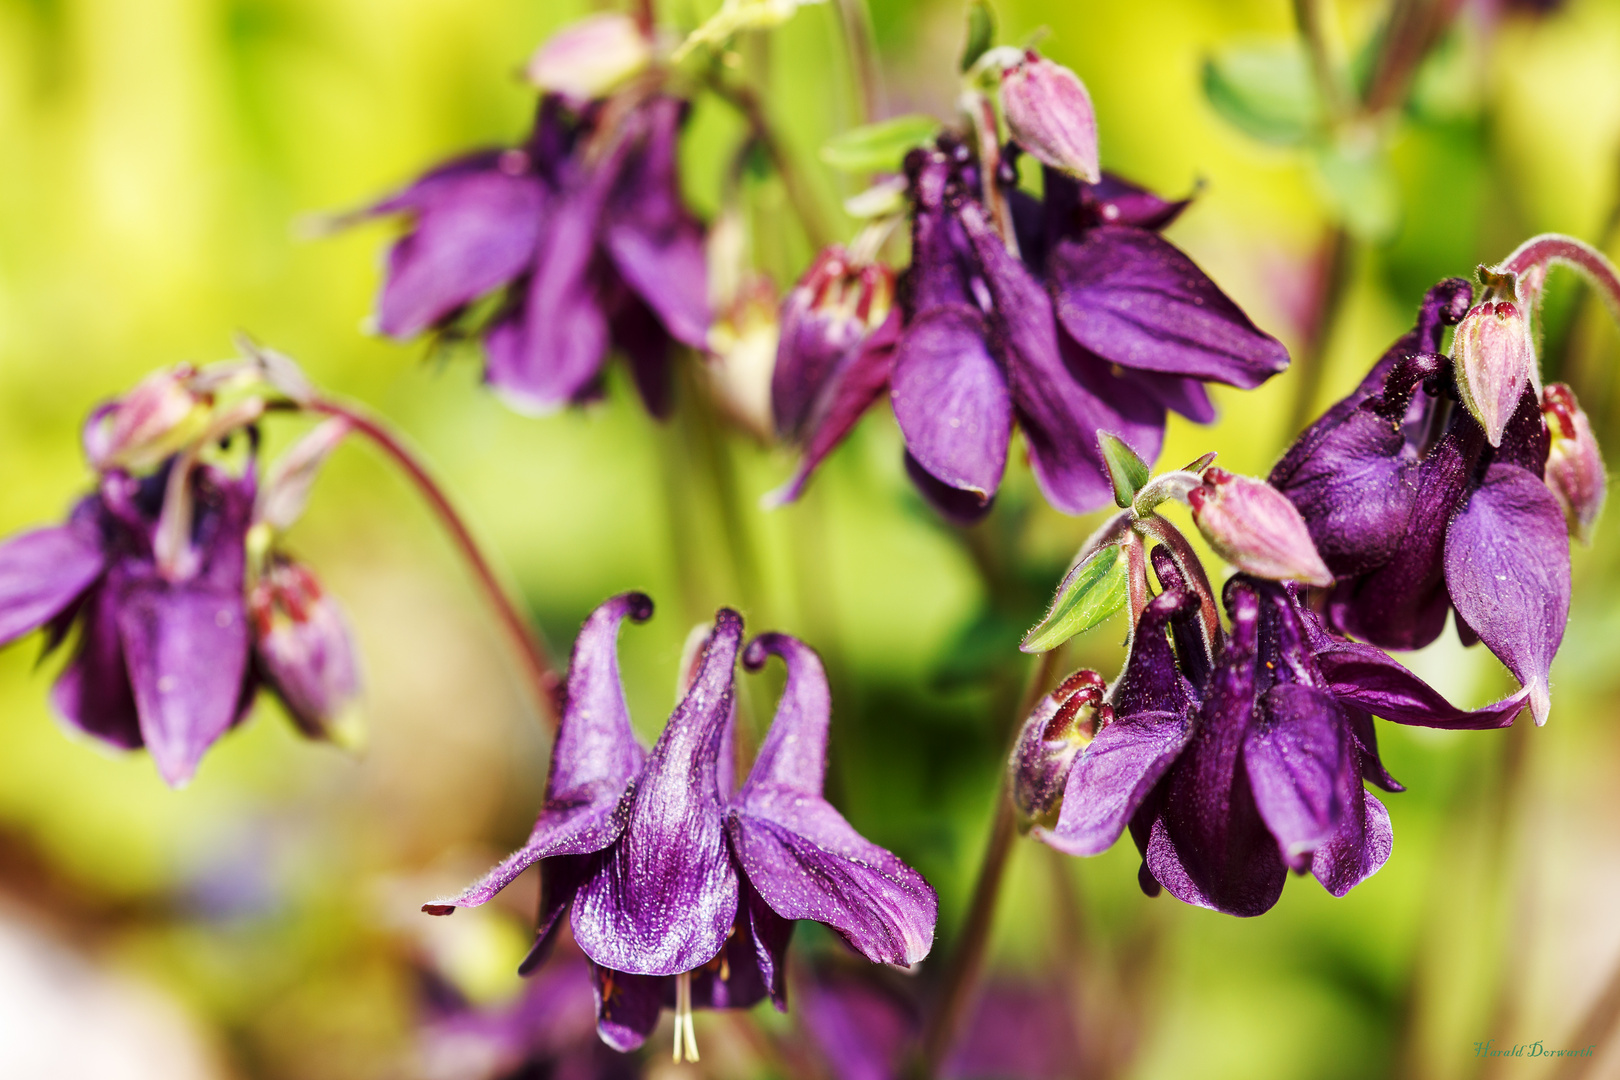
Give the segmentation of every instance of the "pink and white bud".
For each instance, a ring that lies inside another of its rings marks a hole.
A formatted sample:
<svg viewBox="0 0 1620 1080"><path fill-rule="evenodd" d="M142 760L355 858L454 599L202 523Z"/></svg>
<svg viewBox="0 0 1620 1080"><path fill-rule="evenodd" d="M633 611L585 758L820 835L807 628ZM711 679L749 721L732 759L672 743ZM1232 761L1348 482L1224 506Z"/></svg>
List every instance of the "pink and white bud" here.
<svg viewBox="0 0 1620 1080"><path fill-rule="evenodd" d="M275 692L300 730L307 736L353 747L361 742L359 709L360 681L356 656L347 622L334 600L324 594L316 577L306 566L280 555L272 557L264 574L250 589L248 599L257 668L266 685Z"/></svg>
<svg viewBox="0 0 1620 1080"><path fill-rule="evenodd" d="M545 42L532 57L525 70L526 78L539 89L585 100L600 98L647 68L653 57L652 45L634 19L628 15L608 13L589 17L562 30Z"/></svg>
<svg viewBox="0 0 1620 1080"><path fill-rule="evenodd" d="M1070 675L1056 690L1042 698L1025 722L1009 762L1014 803L1021 817L1030 822L1049 815L1057 806L1075 758L1090 743L1100 729L1112 720L1112 709L1104 702L1105 682L1095 671L1083 670Z"/></svg>
<svg viewBox="0 0 1620 1080"><path fill-rule="evenodd" d="M1324 587L1332 585L1335 579L1319 555L1303 519L1289 498L1266 482L1213 467L1205 471L1203 485L1188 492L1194 522L1216 553L1242 571L1270 580L1293 580Z"/></svg>
<svg viewBox="0 0 1620 1080"><path fill-rule="evenodd" d="M189 364L151 373L122 397L97 411L87 424L82 438L87 457L98 471L116 468L139 472L155 466L202 434L208 423L209 399L191 389L191 379L195 372Z"/></svg>
<svg viewBox="0 0 1620 1080"><path fill-rule="evenodd" d="M1480 269L1486 285L1485 300L1471 308L1456 329L1452 348L1457 388L1463 404L1483 428L1491 446L1499 446L1507 424L1517 409L1527 383L1539 386L1536 351L1530 324L1529 310L1516 291L1516 276L1509 274L1496 274Z"/></svg>
<svg viewBox="0 0 1620 1080"><path fill-rule="evenodd" d="M1542 413L1551 437L1545 472L1546 482L1563 508L1571 536L1588 545L1605 501L1607 479L1603 460L1587 417L1567 385L1556 382L1545 387L1542 396Z"/></svg>
<svg viewBox="0 0 1620 1080"><path fill-rule="evenodd" d="M1093 104L1083 83L1072 71L1030 51L1022 62L1003 71L1000 93L1003 113L1014 140L1040 162L1093 184L1100 180L1097 123Z"/></svg>

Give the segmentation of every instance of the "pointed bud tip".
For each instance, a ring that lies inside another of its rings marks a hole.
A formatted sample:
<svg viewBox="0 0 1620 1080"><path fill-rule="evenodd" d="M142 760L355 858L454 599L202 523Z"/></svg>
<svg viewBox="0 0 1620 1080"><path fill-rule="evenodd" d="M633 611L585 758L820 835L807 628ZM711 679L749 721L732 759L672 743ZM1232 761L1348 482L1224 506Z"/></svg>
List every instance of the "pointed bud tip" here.
<svg viewBox="0 0 1620 1080"><path fill-rule="evenodd" d="M1320 587L1332 586L1334 579L1318 552L1304 520L1288 498L1265 481L1210 467L1204 474L1204 485L1188 493L1195 524L1218 554L1239 569L1259 577L1280 581L1293 580Z"/></svg>
<svg viewBox="0 0 1620 1080"><path fill-rule="evenodd" d="M1001 85L1003 113L1014 139L1038 161L1090 183L1101 181L1095 108L1083 83L1073 71L1030 52L1023 63L1004 69Z"/></svg>
<svg viewBox="0 0 1620 1080"><path fill-rule="evenodd" d="M1537 379L1537 360L1527 311L1511 300L1486 300L1470 309L1456 329L1453 346L1457 388L1464 405L1482 427L1491 446L1499 447L1506 428L1516 410L1525 387Z"/></svg>

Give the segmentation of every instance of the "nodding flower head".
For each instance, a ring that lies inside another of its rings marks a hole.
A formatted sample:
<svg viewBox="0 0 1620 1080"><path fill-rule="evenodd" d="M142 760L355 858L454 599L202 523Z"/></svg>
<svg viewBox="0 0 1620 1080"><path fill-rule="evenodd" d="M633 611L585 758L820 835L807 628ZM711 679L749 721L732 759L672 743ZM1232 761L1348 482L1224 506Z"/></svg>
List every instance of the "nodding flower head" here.
<svg viewBox="0 0 1620 1080"><path fill-rule="evenodd" d="M292 719L305 735L354 746L360 741L358 706L360 683L357 656L345 616L308 567L279 553L271 556L264 572L249 590L248 605L253 631L254 660L260 677L285 705Z"/></svg>
<svg viewBox="0 0 1620 1080"><path fill-rule="evenodd" d="M1542 394L1542 412L1550 437L1545 480L1563 508L1570 534L1583 543L1589 543L1606 498L1606 470L1589 421L1567 384L1556 383L1547 385Z"/></svg>
<svg viewBox="0 0 1620 1080"><path fill-rule="evenodd" d="M536 861L543 867L539 933L525 971L541 962L566 911L576 940L594 964L600 1036L618 1050L640 1046L666 1004L676 1007L676 1056L696 1057L692 1009L746 1007L768 996L785 1008L785 952L794 920L808 918L829 925L871 961L911 966L931 948L936 910L933 889L899 859L862 838L822 796L831 698L819 657L800 641L780 634L763 634L742 651L742 619L729 609L718 611L684 694L650 755L634 738L618 674L615 638L624 618L645 619L652 611L647 597L628 593L605 602L587 621L575 645L543 809L527 844L462 894L424 906L434 915L484 903ZM740 652L748 668L759 668L774 654L787 662L788 678L774 722L744 783L733 785L734 668Z"/></svg>

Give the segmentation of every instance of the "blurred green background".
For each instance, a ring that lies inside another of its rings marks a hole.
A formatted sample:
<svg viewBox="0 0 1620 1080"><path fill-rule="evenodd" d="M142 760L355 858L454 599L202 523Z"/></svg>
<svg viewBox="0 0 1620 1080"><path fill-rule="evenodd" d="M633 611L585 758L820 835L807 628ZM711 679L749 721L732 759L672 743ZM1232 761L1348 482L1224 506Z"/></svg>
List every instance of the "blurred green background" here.
<svg viewBox="0 0 1620 1080"><path fill-rule="evenodd" d="M623 636L626 682L639 729L650 738L669 713L682 639L721 602L741 606L752 628L798 632L829 657L835 706L833 798L861 830L916 865L940 890L944 942L962 916L985 831L1022 661L1013 650L1092 522L1051 513L1016 464L994 516L967 536L939 522L908 488L892 419L877 409L821 471L801 504L765 514L753 507L791 471L791 455L736 435L717 445L690 416L654 426L616 373L604 403L540 420L511 415L480 389L473 359L385 343L363 333L388 225L307 241L295 226L308 213L355 207L461 149L520 137L534 100L515 74L533 46L590 7L560 0L0 0L0 534L57 518L90 480L75 437L84 413L158 365L223 358L238 327L297 357L320 383L388 415L414 438L513 577L560 653L591 606L626 587L652 593L660 613ZM366 660L370 745L355 757L301 740L272 704L212 751L188 790L168 792L144 756L115 756L68 734L50 717L36 639L0 653L0 1072L28 1076L356 1078L416 1076L416 968L436 967L479 1001L515 994L535 887L531 876L489 908L431 920L417 906L478 874L527 835L544 781L547 741L478 596L414 495L363 448L347 448L331 464L292 543L348 608ZM1385 797L1398 839L1388 866L1342 901L1294 880L1272 914L1247 922L1139 895L1131 845L1083 862L1020 843L994 937L995 966L1069 982L1084 1050L1074 1075L1264 1077L1545 1075L1545 1062L1476 1060L1474 1042L1567 1044L1620 957L1620 665L1619 546L1612 523L1575 559L1575 600L1545 729L1453 734L1380 726L1386 764L1410 791ZM1384 122L1394 216L1350 249L1315 391L1297 370L1250 394L1216 391L1222 421L1210 430L1172 419L1166 466L1218 449L1227 468L1262 475L1292 435L1291 418L1340 396L1406 325L1428 283L1499 259L1531 233L1559 229L1613 250L1620 195L1620 1L1576 0L1546 18L1473 1L1420 77L1413 106ZM1104 166L1173 196L1202 185L1197 203L1169 232L1268 330L1305 352L1328 239L1344 209L1305 152L1249 139L1205 100L1203 63L1221 50L1290 40L1294 15L1286 0L999 1L1005 42L1048 27L1042 50L1078 71L1096 98ZM855 189L816 163L816 147L860 118L833 4L822 4L746 48L746 65L845 240L837 199ZM873 0L889 112L951 113L963 12L956 1ZM1620 436L1620 336L1566 274L1553 277L1545 367L1575 385L1603 440ZM693 202L711 215L740 125L722 104L700 102L683 162ZM1410 663L1461 704L1482 704L1510 684L1493 659L1448 634ZM761 261L784 286L810 253L769 178L749 191ZM1349 59L1376 30L1387 5L1343 0L1329 37ZM1124 628L1114 621L1089 636L1072 659L1112 674ZM727 535L716 466L733 476L743 535ZM749 676L748 713L763 727L777 683ZM746 1053L705 1055L711 1075L751 1075ZM713 4L674 0L664 17L690 27ZM283 418L267 431L272 451L301 430ZM700 1014L699 1040L725 1041L723 1023ZM1620 1052L1592 1074L1620 1076Z"/></svg>

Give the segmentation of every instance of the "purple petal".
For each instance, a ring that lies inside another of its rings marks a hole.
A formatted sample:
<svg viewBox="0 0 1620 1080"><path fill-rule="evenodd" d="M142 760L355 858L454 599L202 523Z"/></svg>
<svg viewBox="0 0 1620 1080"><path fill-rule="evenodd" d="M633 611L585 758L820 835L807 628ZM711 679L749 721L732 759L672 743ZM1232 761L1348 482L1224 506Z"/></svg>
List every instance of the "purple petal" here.
<svg viewBox="0 0 1620 1080"><path fill-rule="evenodd" d="M1195 707L1193 691L1179 672L1166 632L1178 617L1197 609L1198 600L1189 590L1168 588L1147 604L1131 638L1130 653L1121 675L1111 690L1109 700L1119 721L1138 712L1183 716Z"/></svg>
<svg viewBox="0 0 1620 1080"><path fill-rule="evenodd" d="M680 197L675 163L677 140L686 105L673 97L658 97L643 107L640 113L648 129L643 147L627 161L622 178L607 211L604 245L620 274L657 315L672 337L695 349L706 345L710 317L707 292L707 266L702 227L686 210Z"/></svg>
<svg viewBox="0 0 1620 1080"><path fill-rule="evenodd" d="M544 413L558 408L579 396L597 375L608 345L609 326L598 297L599 274L594 271L597 234L608 196L620 175L627 152L622 142L575 185L558 195L546 230L539 240L534 268L519 309L501 320L486 336L486 378L512 407L525 412Z"/></svg>
<svg viewBox="0 0 1620 1080"><path fill-rule="evenodd" d="M1004 471L1013 415L1005 376L986 345L987 326L981 314L962 304L925 311L907 326L896 350L891 393L894 412L910 453L927 472L948 486L974 493L986 500L996 491Z"/></svg>
<svg viewBox="0 0 1620 1080"><path fill-rule="evenodd" d="M911 1002L864 972L835 969L825 970L804 984L796 1010L801 1027L837 1080L889 1080L904 1075L901 1057L920 1025Z"/></svg>
<svg viewBox="0 0 1620 1080"><path fill-rule="evenodd" d="M743 625L737 613L723 609L719 613L691 687L673 714L636 783L624 797L617 813L625 820L623 835L602 854L599 868L577 893L571 919L575 939L593 960L614 970L668 976L693 970L717 955L734 926L739 894L738 878L727 847L716 769L723 728L732 708L734 671Z"/></svg>
<svg viewBox="0 0 1620 1080"><path fill-rule="evenodd" d="M913 181L913 193L918 208L913 216L911 264L905 275L908 311L917 313L940 307L974 302L969 288L967 262L973 250L959 219L945 204L945 187L952 168L941 154L931 154L924 162Z"/></svg>
<svg viewBox="0 0 1620 1080"><path fill-rule="evenodd" d="M1458 613L1527 689L1537 724L1545 722L1550 705L1548 675L1567 623L1571 584L1567 529L1555 496L1534 475L1514 465L1491 464L1480 484L1451 523L1445 540L1445 582Z"/></svg>
<svg viewBox="0 0 1620 1080"><path fill-rule="evenodd" d="M1079 344L1108 361L1129 367L1220 381L1251 389L1287 367L1288 355L1282 344L1263 332L1182 252L1150 231L1131 227L1102 226L1054 246L1047 263L1059 320Z"/></svg>
<svg viewBox="0 0 1620 1080"><path fill-rule="evenodd" d="M668 419L674 408L671 362L672 339L653 311L622 282L614 281L607 290L612 343L625 354L632 378L649 414L658 419Z"/></svg>
<svg viewBox="0 0 1620 1080"><path fill-rule="evenodd" d="M1177 413L1197 423L1206 424L1213 422L1217 414L1204 383L1194 378L1174 376L1128 368L1121 368L1118 375L1122 380L1140 389L1153 401L1163 408Z"/></svg>
<svg viewBox="0 0 1620 1080"><path fill-rule="evenodd" d="M200 578L184 582L168 582L148 569L127 581L118 600L117 623L131 685L139 714L143 740L166 783L177 788L190 780L202 755L235 721L248 658L249 640L242 587L222 586Z"/></svg>
<svg viewBox="0 0 1620 1080"><path fill-rule="evenodd" d="M383 206L387 209L413 212L415 218L411 230L389 251L386 278L378 303L378 325L384 334L401 339L415 336L474 299L518 277L533 258L547 208L545 190L538 177L524 170L512 175L498 163L521 160L521 151L516 158L498 154L482 169L431 176Z"/></svg>
<svg viewBox="0 0 1620 1080"><path fill-rule="evenodd" d="M665 999L667 978L609 970L593 962L592 967L596 1004L598 1036L611 1048L623 1054L637 1050L656 1027Z"/></svg>
<svg viewBox="0 0 1620 1080"><path fill-rule="evenodd" d="M961 526L971 525L987 516L994 505L994 496L986 500L976 492L962 490L951 486L931 474L907 452L903 456L904 468L919 492L930 506L949 521Z"/></svg>
<svg viewBox="0 0 1620 1080"><path fill-rule="evenodd" d="M729 825L730 839L748 881L775 913L785 919L811 918L840 931L859 952L875 962L910 965L924 958L932 945L938 903L932 888L897 857L861 837L821 795L830 705L824 669L814 651L787 635L763 635L749 649L750 666L762 665L766 652L781 655L788 665L789 679L771 729L758 758L735 803Z"/></svg>
<svg viewBox="0 0 1620 1080"><path fill-rule="evenodd" d="M1378 870L1387 860L1392 850L1393 836L1389 815L1381 801L1357 785L1350 810L1336 835L1316 852L1312 860L1311 871L1331 895L1340 897Z"/></svg>
<svg viewBox="0 0 1620 1080"><path fill-rule="evenodd" d="M75 520L66 525L27 532L0 544L0 645L4 645L45 624L69 607L104 571L106 562L98 533L91 521L80 522L76 513Z"/></svg>
<svg viewBox="0 0 1620 1080"><path fill-rule="evenodd" d="M1250 729L1243 745L1244 760L1257 810L1278 844L1282 858L1298 871L1310 865L1312 854L1338 832L1348 809L1350 788L1361 789L1354 748L1343 716L1330 693L1297 683L1279 683L1265 693L1257 721Z"/></svg>
<svg viewBox="0 0 1620 1080"><path fill-rule="evenodd" d="M889 384L896 345L900 336L901 314L896 308L847 363L829 378L805 423L803 458L794 476L782 489L769 497L773 502L784 503L798 499L814 469L839 444L869 407L878 399Z"/></svg>
<svg viewBox="0 0 1620 1080"><path fill-rule="evenodd" d="M1099 184L1081 184L1078 199L1079 211L1082 221L1091 226L1106 225L1130 226L1157 232L1171 224L1190 203L1191 199L1167 200L1144 188L1105 171ZM1051 170L1043 170L1050 184Z"/></svg>
<svg viewBox="0 0 1620 1080"><path fill-rule="evenodd" d="M769 995L780 1010L786 1010L786 952L794 924L777 916L744 882L739 900L737 924L720 955L691 974L692 1007L720 1009L749 1008Z"/></svg>
<svg viewBox="0 0 1620 1080"><path fill-rule="evenodd" d="M1070 855L1085 856L1105 852L1121 835L1126 825L1186 745L1192 729L1188 713L1145 713L1124 716L1105 726L1076 761L1067 781L1059 820L1051 830L1037 826L1033 834L1051 846Z"/></svg>
<svg viewBox="0 0 1620 1080"><path fill-rule="evenodd" d="M534 943L518 968L518 974L526 977L541 967L552 952L562 925L562 917L568 909L579 886L594 869L594 860L588 855L562 855L542 860L540 864L541 885ZM449 912L429 910L433 914L444 914Z"/></svg>
<svg viewBox="0 0 1620 1080"><path fill-rule="evenodd" d="M54 684L51 696L53 706L62 717L80 729L122 749L135 749L143 745L138 713L125 664L117 620L118 592L111 581L92 591L84 603L80 637L76 652Z"/></svg>
<svg viewBox="0 0 1620 1080"><path fill-rule="evenodd" d="M1396 781L1383 765L1378 753L1373 714L1349 704L1341 698L1339 702L1349 721L1351 732L1360 751L1362 779L1389 792L1401 792L1405 790L1403 785Z"/></svg>
<svg viewBox="0 0 1620 1080"><path fill-rule="evenodd" d="M544 806L526 844L457 896L433 900L422 909L433 915L450 914L454 908L478 906L488 901L538 860L561 855L585 855L603 850L618 838L625 822L616 814L622 797L647 758L635 736L624 697L617 654L618 631L625 618L641 623L651 616L653 604L644 594L631 592L610 598L590 614L575 641L557 738L553 745Z"/></svg>

